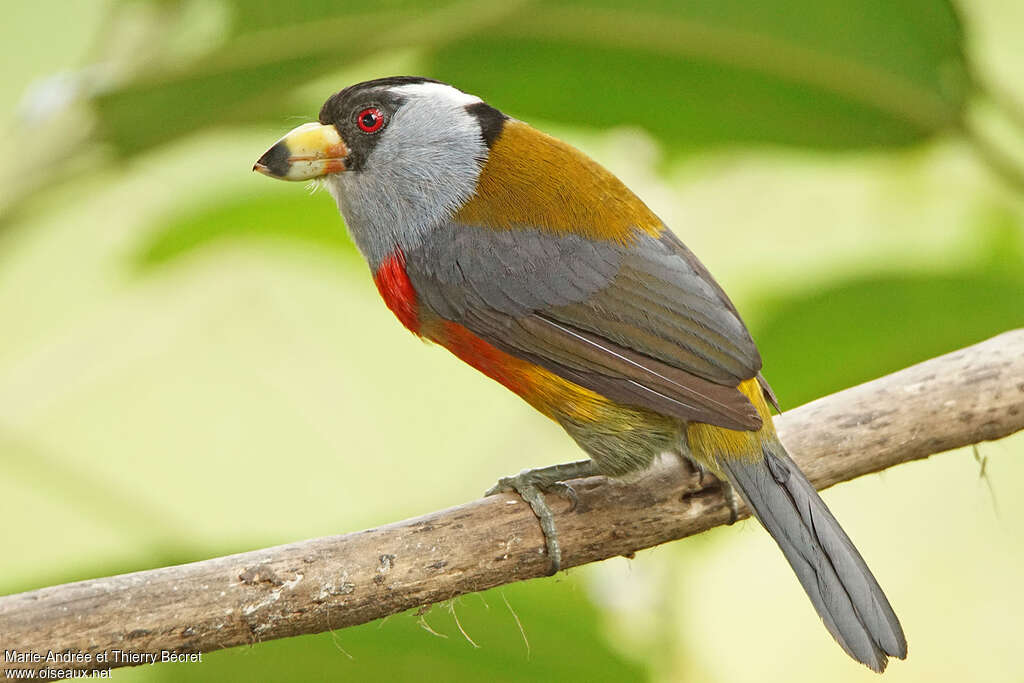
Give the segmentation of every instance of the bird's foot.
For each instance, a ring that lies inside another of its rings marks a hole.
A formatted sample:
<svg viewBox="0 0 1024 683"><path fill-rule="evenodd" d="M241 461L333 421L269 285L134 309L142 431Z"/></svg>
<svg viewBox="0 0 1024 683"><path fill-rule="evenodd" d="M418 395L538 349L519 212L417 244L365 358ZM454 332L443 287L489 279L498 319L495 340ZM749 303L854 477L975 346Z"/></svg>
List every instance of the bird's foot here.
<svg viewBox="0 0 1024 683"><path fill-rule="evenodd" d="M701 464L687 457L682 459L689 467L698 478L698 487L702 489L705 487L705 481L708 480L717 482L726 500L730 513L730 517L727 524L732 525L737 521L739 512L739 500L732 484L726 479L715 474Z"/></svg>
<svg viewBox="0 0 1024 683"><path fill-rule="evenodd" d="M599 474L593 460L583 460L523 471L517 475L501 478L485 495L493 495L503 492L515 492L529 504L540 523L552 567L550 574L556 574L561 569L561 550L554 522L554 516L544 497L544 493L556 493L570 501L570 511L576 507L578 500L575 490L565 482L571 479L593 476Z"/></svg>
<svg viewBox="0 0 1024 683"><path fill-rule="evenodd" d="M731 482L724 478L720 477L716 477L718 480L730 512L730 517L727 524L732 525L737 521L739 512L739 499Z"/></svg>
<svg viewBox="0 0 1024 683"><path fill-rule="evenodd" d="M698 477L698 488L704 488L705 483L705 479L709 478L714 479L716 478L706 467L692 459L690 456L680 457L680 459L689 468L692 473Z"/></svg>

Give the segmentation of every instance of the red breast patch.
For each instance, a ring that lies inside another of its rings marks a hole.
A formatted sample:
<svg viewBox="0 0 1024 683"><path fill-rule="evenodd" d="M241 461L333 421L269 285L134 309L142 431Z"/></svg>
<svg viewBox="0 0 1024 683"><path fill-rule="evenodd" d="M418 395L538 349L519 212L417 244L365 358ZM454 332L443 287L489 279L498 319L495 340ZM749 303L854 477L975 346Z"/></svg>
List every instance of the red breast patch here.
<svg viewBox="0 0 1024 683"><path fill-rule="evenodd" d="M419 334L420 328L417 295L407 274L405 267L406 263L404 254L400 247L383 261L374 276L374 281L385 303L404 326L414 333Z"/></svg>

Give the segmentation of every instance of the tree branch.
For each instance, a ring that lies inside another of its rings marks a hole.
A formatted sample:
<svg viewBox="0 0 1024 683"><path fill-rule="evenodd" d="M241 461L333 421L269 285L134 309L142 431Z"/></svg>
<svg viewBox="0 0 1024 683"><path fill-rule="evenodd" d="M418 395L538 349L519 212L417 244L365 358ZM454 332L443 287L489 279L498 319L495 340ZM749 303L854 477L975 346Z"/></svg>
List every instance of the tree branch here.
<svg viewBox="0 0 1024 683"><path fill-rule="evenodd" d="M503 494L371 530L311 540L183 565L56 586L0 598L0 634L3 649L45 655L49 651L89 654L90 661L49 666L57 668L103 669L135 663L109 653L115 650L154 653L195 653L360 624L394 613L519 580L544 576L549 567L539 526L529 507L514 495ZM1024 428L1024 330L1017 330L788 411L776 419L781 436L811 481L819 488L960 446L1003 437ZM716 484L701 488L696 476L676 464L662 462L638 482L624 483L596 477L574 483L580 502L573 512L557 495L552 497L563 550L563 566L574 566L622 555L704 531L729 520L729 510ZM44 669L46 662L26 665Z"/></svg>

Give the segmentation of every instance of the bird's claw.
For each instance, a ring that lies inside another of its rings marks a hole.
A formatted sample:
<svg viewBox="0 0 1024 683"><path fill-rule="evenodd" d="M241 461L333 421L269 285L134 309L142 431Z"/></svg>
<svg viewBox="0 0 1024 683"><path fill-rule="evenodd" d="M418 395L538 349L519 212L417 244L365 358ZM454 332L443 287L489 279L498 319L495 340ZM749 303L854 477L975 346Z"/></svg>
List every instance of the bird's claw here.
<svg viewBox="0 0 1024 683"><path fill-rule="evenodd" d="M495 485L485 492L484 496L491 496L505 492L519 493L519 487L529 483L522 480L523 476L530 471L526 469L518 475L503 477L498 480Z"/></svg>
<svg viewBox="0 0 1024 683"><path fill-rule="evenodd" d="M570 504L569 511L575 510L579 502L576 491L563 480L589 476L597 473L594 462L587 460L532 470L525 470L516 475L502 478L486 492L488 496L503 492L515 492L529 504L540 523L549 557L552 565L551 574L557 573L561 568L561 550L554 522L554 516L544 497L544 493L554 493L568 500Z"/></svg>
<svg viewBox="0 0 1024 683"><path fill-rule="evenodd" d="M554 523L554 516L544 497L544 489L556 489L555 483L545 483L543 487L530 477L531 472L527 470L518 475L499 479L496 485L487 491L488 496L504 492L514 492L527 502L538 519L545 539L546 548L551 564L550 576L556 573L561 569L561 550ZM565 488L571 490L569 486L563 484Z"/></svg>
<svg viewBox="0 0 1024 683"><path fill-rule="evenodd" d="M738 520L739 508L739 500L732 484L726 479L716 477L719 481L723 495L725 499L730 512L730 516L727 525L732 525Z"/></svg>
<svg viewBox="0 0 1024 683"><path fill-rule="evenodd" d="M705 479L711 480L709 483L717 481L725 499L730 512L730 516L727 524L732 525L738 520L739 510L739 500L732 484L726 479L715 474L702 465L688 458L683 458L683 461L698 478L698 489L705 489Z"/></svg>
<svg viewBox="0 0 1024 683"><path fill-rule="evenodd" d="M570 505L567 511L572 512L578 507L579 500L575 490L572 486L565 482L555 482L545 487L545 490L560 496L567 500Z"/></svg>

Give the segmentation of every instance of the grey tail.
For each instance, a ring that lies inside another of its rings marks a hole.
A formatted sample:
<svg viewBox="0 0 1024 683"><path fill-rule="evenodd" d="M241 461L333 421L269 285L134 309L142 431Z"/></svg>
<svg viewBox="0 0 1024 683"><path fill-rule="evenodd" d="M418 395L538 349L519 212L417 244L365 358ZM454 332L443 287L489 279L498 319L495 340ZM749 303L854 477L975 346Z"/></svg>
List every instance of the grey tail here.
<svg viewBox="0 0 1024 683"><path fill-rule="evenodd" d="M780 442L773 438L763 444L763 458L758 460L719 459L723 471L782 550L830 633L850 656L877 672L884 671L889 656L905 658L908 648L902 628L884 593L859 553L812 486L788 455Z"/></svg>

